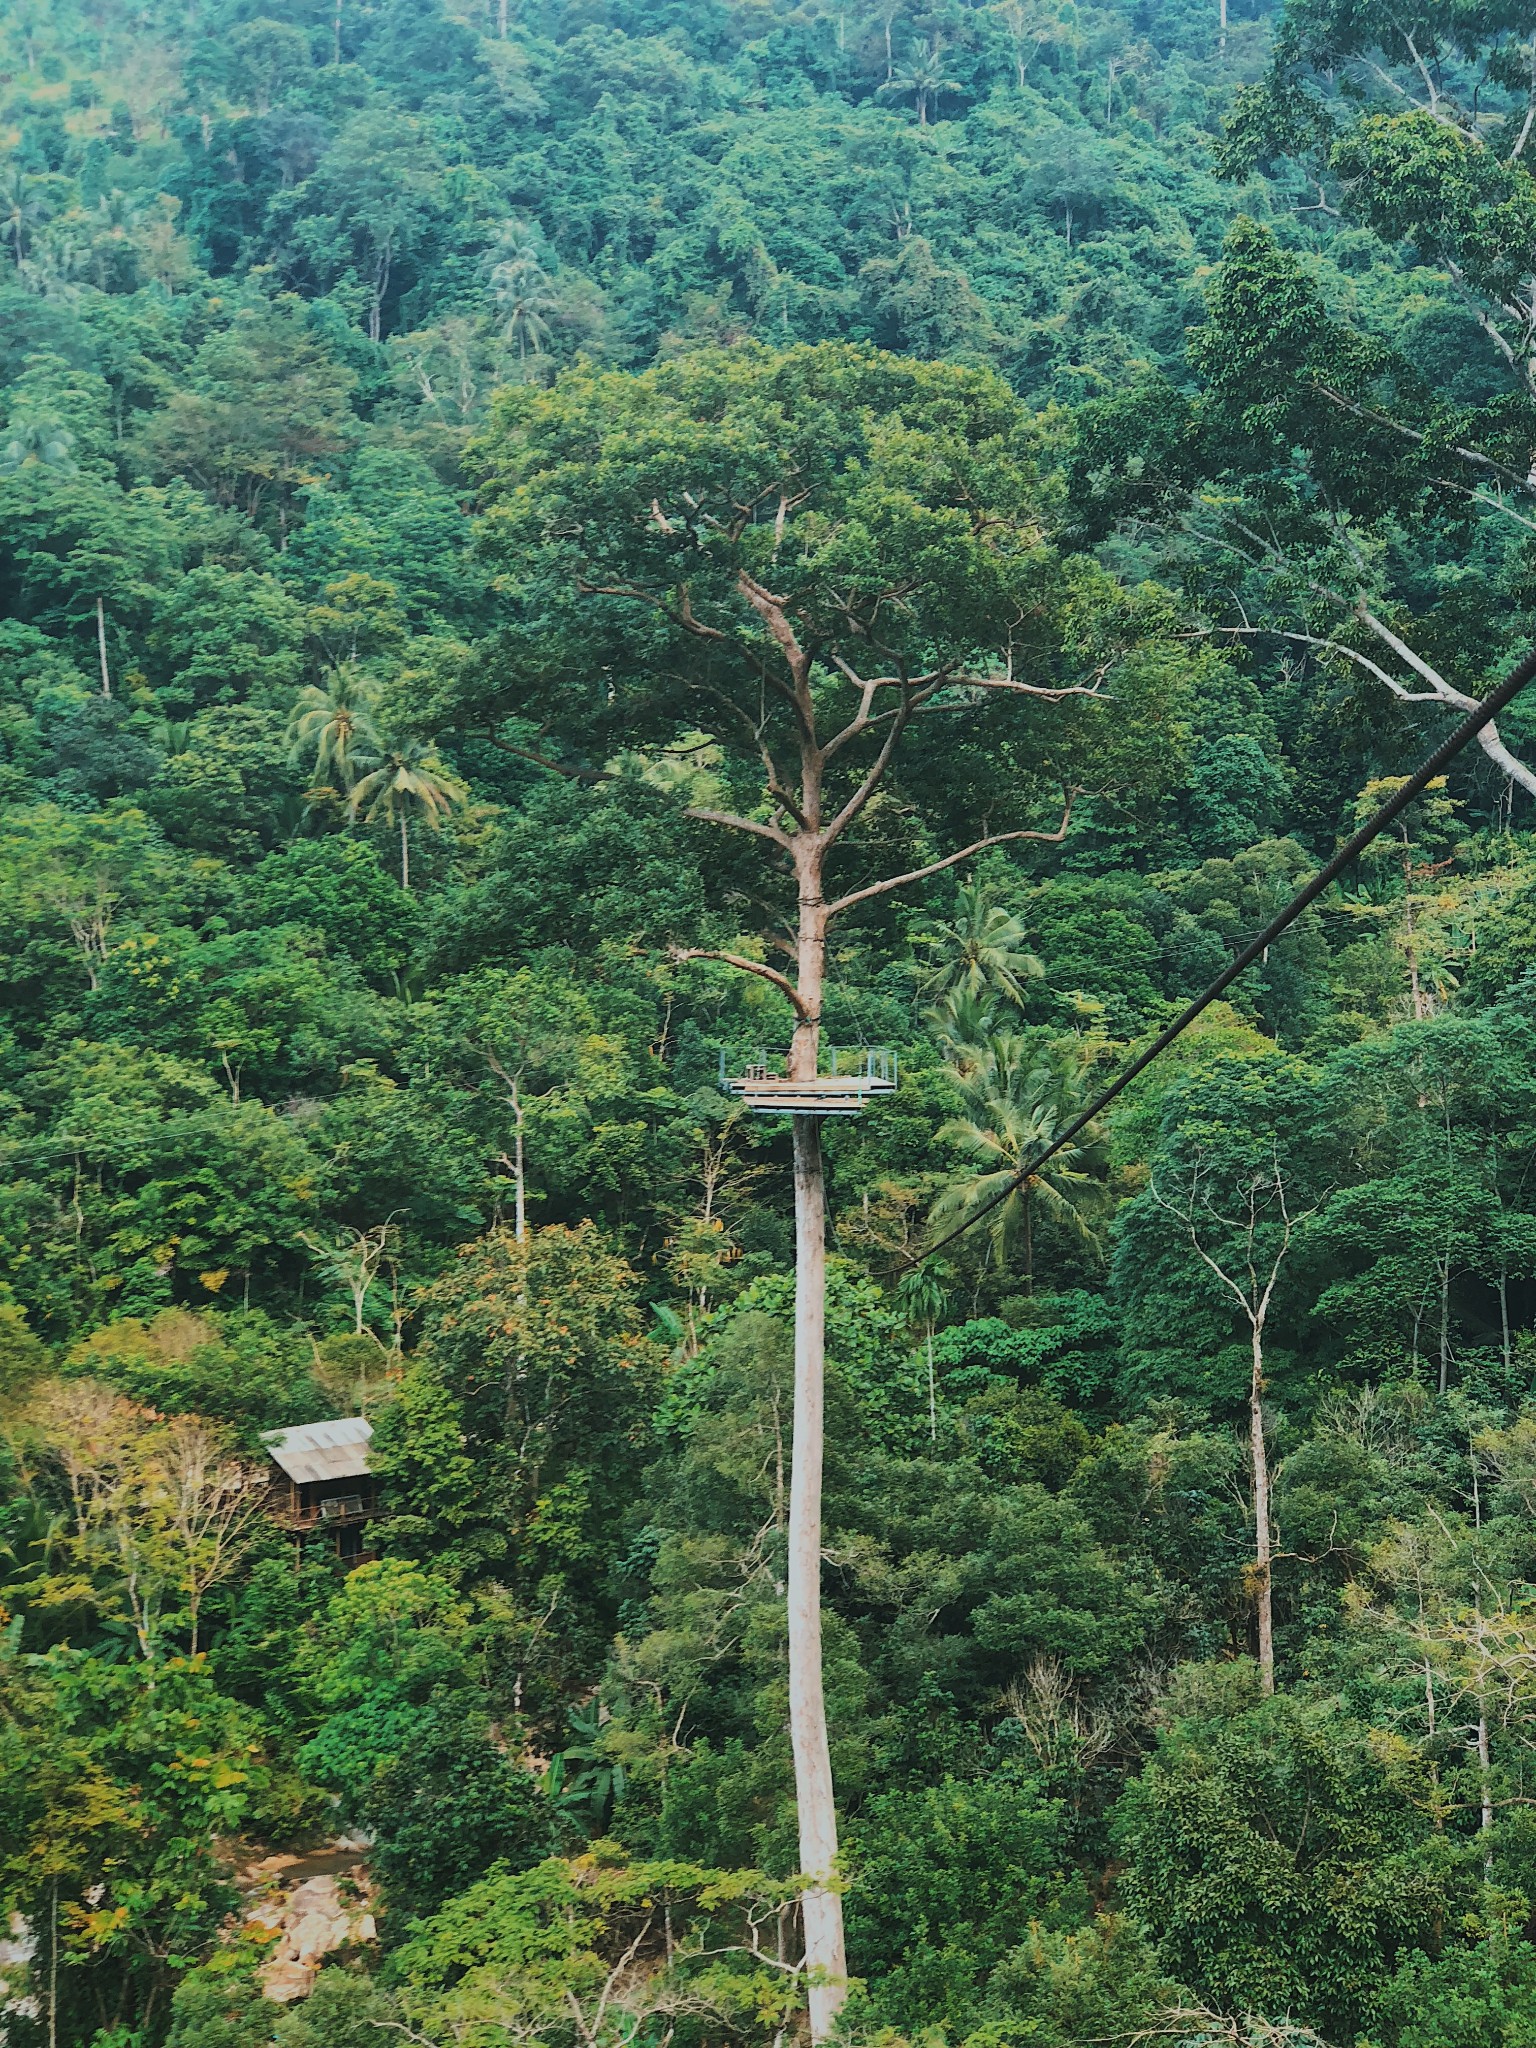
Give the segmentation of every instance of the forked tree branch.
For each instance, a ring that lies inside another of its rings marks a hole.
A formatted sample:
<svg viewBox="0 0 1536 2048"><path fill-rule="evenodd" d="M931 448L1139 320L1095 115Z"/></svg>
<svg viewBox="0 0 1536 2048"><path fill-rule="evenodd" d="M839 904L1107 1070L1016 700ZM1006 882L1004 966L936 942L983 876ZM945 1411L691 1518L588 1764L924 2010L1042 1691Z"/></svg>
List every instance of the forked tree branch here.
<svg viewBox="0 0 1536 2048"><path fill-rule="evenodd" d="M748 603L758 614L783 655L795 683L797 699L806 692L811 659L796 636L784 609L785 601L743 570L738 572L737 587Z"/></svg>
<svg viewBox="0 0 1536 2048"><path fill-rule="evenodd" d="M910 697L904 696L893 717L877 755L858 785L835 816L825 827L821 836L824 848L829 848L863 811L883 778L910 719L912 707Z"/></svg>
<svg viewBox="0 0 1536 2048"><path fill-rule="evenodd" d="M1234 637L1276 637L1336 653L1366 669L1399 700L1410 703L1437 702L1466 712L1475 708L1479 699L1457 688L1371 610L1363 595L1353 600L1315 579L1309 579L1310 588L1321 598L1353 618L1387 646L1430 687L1422 692L1412 691L1386 669L1358 650L1326 637L1273 628L1233 627L1207 629L1200 637L1218 634ZM1481 727L1476 737L1482 750L1508 779L1536 797L1536 774L1514 755L1503 742L1494 723ZM1236 520L1234 529L1261 552L1256 558L1230 541L1200 532L1186 521L1184 529L1208 546L1226 547L1262 570L1265 556L1280 569L1290 566L1282 549Z"/></svg>
<svg viewBox="0 0 1536 2048"><path fill-rule="evenodd" d="M1365 606L1362 600L1355 608L1357 616L1429 684L1435 697L1449 706L1466 711L1474 710L1478 700L1453 686ZM1511 753L1500 737L1495 724L1489 723L1481 728L1476 738L1483 751L1505 775L1532 795L1536 797L1536 774ZM1408 696L1399 685L1392 685L1397 696Z"/></svg>

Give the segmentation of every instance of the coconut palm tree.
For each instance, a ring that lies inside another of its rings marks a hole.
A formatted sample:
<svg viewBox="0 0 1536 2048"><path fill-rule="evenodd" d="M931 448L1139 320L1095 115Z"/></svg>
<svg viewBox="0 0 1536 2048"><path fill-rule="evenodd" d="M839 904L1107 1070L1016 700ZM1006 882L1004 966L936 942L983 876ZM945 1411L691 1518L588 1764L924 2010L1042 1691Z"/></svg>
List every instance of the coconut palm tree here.
<svg viewBox="0 0 1536 2048"><path fill-rule="evenodd" d="M926 1348L930 1441L936 1441L936 1381L934 1351L935 1325L947 1306L947 1295L933 1268L925 1263L912 1267L903 1274L896 1288L897 1305L910 1327L924 1336Z"/></svg>
<svg viewBox="0 0 1536 2048"><path fill-rule="evenodd" d="M924 1012L924 1020L945 1049L953 1073L960 1074L973 1070L985 1047L1005 1027L994 1002L987 997L975 998L963 988L950 990Z"/></svg>
<svg viewBox="0 0 1536 2048"><path fill-rule="evenodd" d="M1044 971L1039 959L1027 950L1025 929L1018 918L995 901L983 884L977 883L959 889L953 922L939 925L919 942L929 951L930 964L919 971L919 988L940 1006L953 996L981 1006L1001 994L1017 1004L1023 1000L1023 982L1041 977Z"/></svg>
<svg viewBox="0 0 1536 2048"><path fill-rule="evenodd" d="M362 815L367 823L379 820L396 825L399 831L402 887L410 889L409 824L415 813L434 831L457 804L464 800L468 791L433 751L420 741L408 741L390 750L376 767L355 784L351 794L352 815Z"/></svg>
<svg viewBox="0 0 1536 2048"><path fill-rule="evenodd" d="M941 38L936 34L927 45L915 43L910 46L905 69L896 72L876 90L882 94L898 94L914 99L920 125L928 126L930 113L943 94L960 92L960 83L944 76Z"/></svg>
<svg viewBox="0 0 1536 2048"><path fill-rule="evenodd" d="M287 728L291 759L297 766L312 758L314 783L337 785L349 791L359 773L376 764L384 749L374 721L378 695L377 685L362 671L349 665L331 670L323 682L300 689Z"/></svg>
<svg viewBox="0 0 1536 2048"><path fill-rule="evenodd" d="M1033 1289L1035 1214L1039 1210L1097 1254L1101 1241L1090 1220L1103 1200L1103 1145L1091 1126L1014 1189L1009 1183L1081 1110L1082 1065L1075 1049L1051 1052L1019 1034L1001 1033L955 1057L948 1071L966 1107L937 1133L976 1161L980 1171L944 1192L934 1209L933 1223L946 1226L966 1222L1005 1189L1011 1190L991 1215L990 1234L1000 1263L1021 1249L1027 1292Z"/></svg>
<svg viewBox="0 0 1536 2048"><path fill-rule="evenodd" d="M529 353L540 356L553 331L547 317L557 304L546 273L534 266L508 266L494 277L498 309L501 315L503 341L517 344L520 364L525 366Z"/></svg>
<svg viewBox="0 0 1536 2048"><path fill-rule="evenodd" d="M499 315L503 340L518 347L520 363L525 365L528 353L541 354L552 332L548 316L558 304L550 278L541 261L534 232L525 222L514 221L505 229L489 261L489 282Z"/></svg>
<svg viewBox="0 0 1536 2048"><path fill-rule="evenodd" d="M43 298L68 304L78 300L80 293L79 278L88 260L88 250L80 223L68 219L50 221L34 234L29 254L17 264L17 275L22 284Z"/></svg>
<svg viewBox="0 0 1536 2048"><path fill-rule="evenodd" d="M19 271L24 261L26 240L34 229L49 218L48 193L45 181L32 177L13 161L0 171L0 233L10 238L15 265Z"/></svg>

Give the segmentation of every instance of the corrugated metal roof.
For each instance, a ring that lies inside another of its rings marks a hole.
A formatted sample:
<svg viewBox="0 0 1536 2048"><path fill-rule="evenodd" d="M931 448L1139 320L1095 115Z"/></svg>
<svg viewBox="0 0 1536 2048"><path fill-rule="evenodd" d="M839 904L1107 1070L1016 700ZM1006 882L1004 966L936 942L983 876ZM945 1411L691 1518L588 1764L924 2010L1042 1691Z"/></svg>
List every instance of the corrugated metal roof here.
<svg viewBox="0 0 1536 2048"><path fill-rule="evenodd" d="M273 1459L292 1480L299 1484L343 1479L369 1474L368 1445L372 1434L371 1425L365 1417L350 1417L265 1433L263 1439Z"/></svg>

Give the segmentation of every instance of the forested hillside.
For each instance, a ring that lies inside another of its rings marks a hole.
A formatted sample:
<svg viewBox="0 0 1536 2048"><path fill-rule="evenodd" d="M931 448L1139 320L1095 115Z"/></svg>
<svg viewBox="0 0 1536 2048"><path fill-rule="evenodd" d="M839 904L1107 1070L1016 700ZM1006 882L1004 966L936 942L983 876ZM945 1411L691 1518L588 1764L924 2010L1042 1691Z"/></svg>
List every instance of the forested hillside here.
<svg viewBox="0 0 1536 2048"><path fill-rule="evenodd" d="M1507 9L1179 0L8 0L0 17L0 1906L1 2041L12 2048L779 2047L806 2034L787 1660L798 1138L722 1085L797 1057L895 1083L824 1126L828 1218L822 1652L855 2043L1530 2048L1536 2039L1536 701L1491 728L1110 1112L1019 1182L1031 1159L1248 941L1536 636L1534 31ZM365 1416L371 1472L322 1508L281 1487L265 1433ZM285 1922L281 1872L319 1873Z"/></svg>

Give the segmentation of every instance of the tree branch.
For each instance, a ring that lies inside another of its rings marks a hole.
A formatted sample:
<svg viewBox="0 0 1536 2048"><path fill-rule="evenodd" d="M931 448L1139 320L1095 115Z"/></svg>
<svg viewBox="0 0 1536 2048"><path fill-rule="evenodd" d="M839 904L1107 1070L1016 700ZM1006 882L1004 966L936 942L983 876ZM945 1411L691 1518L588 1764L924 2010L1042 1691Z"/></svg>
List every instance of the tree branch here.
<svg viewBox="0 0 1536 2048"><path fill-rule="evenodd" d="M805 822L797 802L788 790L778 764L763 735L764 728L725 691L711 684L690 684L693 693L709 697L746 728L763 767L768 794L801 824ZM793 704L793 699L778 681L768 676L758 665L766 683Z"/></svg>
<svg viewBox="0 0 1536 2048"><path fill-rule="evenodd" d="M1442 701L1437 691L1411 693L1378 664L1359 651L1326 637L1269 627L1230 626L1205 628L1183 637L1276 637L1341 655L1363 667L1403 701L1412 703Z"/></svg>
<svg viewBox="0 0 1536 2048"><path fill-rule="evenodd" d="M822 833L823 848L830 848L866 806L883 776L901 739L911 714L910 700L905 697L893 716L888 731L875 759L861 781Z"/></svg>
<svg viewBox="0 0 1536 2048"><path fill-rule="evenodd" d="M1354 607L1354 612L1362 624L1379 638L1429 685L1434 695L1444 702L1465 710L1475 709L1478 700L1458 690L1371 611L1362 598ZM1393 685L1396 694L1404 695L1401 685Z"/></svg>
<svg viewBox="0 0 1536 2048"><path fill-rule="evenodd" d="M725 631L699 620L693 612L687 585L680 586L679 600L676 604L641 585L625 583L595 584L578 577L576 587L581 595L620 597L650 605L693 636L715 642L726 643L730 637Z"/></svg>
<svg viewBox="0 0 1536 2048"><path fill-rule="evenodd" d="M1335 406L1368 423L1377 425L1396 435L1417 445L1423 445L1430 437L1423 432L1350 398L1333 387L1314 380L1309 388ZM1453 442L1450 450L1460 458L1501 475L1522 488L1527 488L1527 479L1483 451Z"/></svg>
<svg viewBox="0 0 1536 2048"><path fill-rule="evenodd" d="M560 763L528 748L520 747L487 731L482 735L493 747L568 779L589 782L618 779L610 771L579 768Z"/></svg>
<svg viewBox="0 0 1536 2048"><path fill-rule="evenodd" d="M1506 160L1512 162L1520 158L1529 139L1536 116L1536 42L1533 42L1531 61L1531 88L1528 95L1524 119L1517 139Z"/></svg>
<svg viewBox="0 0 1536 2048"><path fill-rule="evenodd" d="M1536 797L1536 776L1510 752L1499 737L1495 722L1482 727L1477 736L1483 751L1507 777Z"/></svg>
<svg viewBox="0 0 1536 2048"><path fill-rule="evenodd" d="M811 1012L788 977L765 963L752 961L744 956L721 950L689 948L672 950L670 957L679 964L692 960L711 960L730 965L738 970L763 979L779 990L791 1003L800 1019L805 1022L811 1021Z"/></svg>
<svg viewBox="0 0 1536 2048"><path fill-rule="evenodd" d="M737 580L737 589L758 614L783 655L794 684L792 699L804 739L814 745L814 713L809 686L810 657L800 643L784 611L784 601L743 570L739 570Z"/></svg>
<svg viewBox="0 0 1536 2048"><path fill-rule="evenodd" d="M1062 686L1058 687L1028 684L1011 677L982 677L959 673L949 677L948 681L954 685L980 690L1023 695L1049 701L1058 701L1075 696L1098 697L1103 695L1102 678L1091 685Z"/></svg>
<svg viewBox="0 0 1536 2048"><path fill-rule="evenodd" d="M809 661L794 632L783 609L785 601L743 570L738 572L738 589L763 620L771 636L780 648L798 685L808 670Z"/></svg>
<svg viewBox="0 0 1536 2048"><path fill-rule="evenodd" d="M694 820L716 824L764 838L786 851L791 850L791 841L788 835L774 825L742 817L738 815L700 807L688 806L684 814Z"/></svg>
<svg viewBox="0 0 1536 2048"><path fill-rule="evenodd" d="M1364 625L1380 638L1426 681L1430 683L1433 696L1447 705L1464 710L1474 710L1479 700L1454 687L1387 626L1372 613L1362 600L1355 607L1356 614ZM1507 777L1536 797L1536 774L1519 761L1502 742L1494 723L1480 729L1477 738L1482 749ZM1400 684L1390 683L1396 695L1408 701L1424 701L1404 691Z"/></svg>
<svg viewBox="0 0 1536 2048"><path fill-rule="evenodd" d="M826 912L827 921L855 905L932 876L994 846L1024 840L1059 844L1067 835L1077 790L1068 792L1061 822L1056 830L1020 829L987 836L941 859L916 870L884 880L848 894L829 905Z"/></svg>

